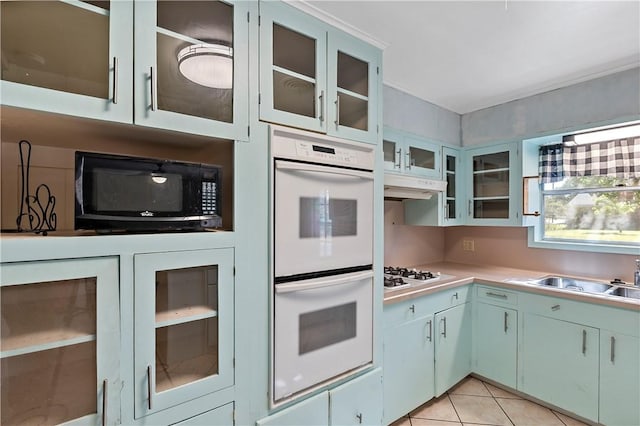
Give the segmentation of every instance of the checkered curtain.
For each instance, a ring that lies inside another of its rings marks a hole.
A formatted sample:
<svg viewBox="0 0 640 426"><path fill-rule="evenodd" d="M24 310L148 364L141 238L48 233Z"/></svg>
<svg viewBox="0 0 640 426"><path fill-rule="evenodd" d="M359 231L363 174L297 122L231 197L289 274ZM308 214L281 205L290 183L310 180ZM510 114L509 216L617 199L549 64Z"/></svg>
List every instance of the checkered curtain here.
<svg viewBox="0 0 640 426"><path fill-rule="evenodd" d="M539 172L542 184L560 181L565 177L588 176L611 176L626 179L640 176L640 137L629 138L589 144L571 146L560 144L544 146L540 148L539 165Z"/></svg>

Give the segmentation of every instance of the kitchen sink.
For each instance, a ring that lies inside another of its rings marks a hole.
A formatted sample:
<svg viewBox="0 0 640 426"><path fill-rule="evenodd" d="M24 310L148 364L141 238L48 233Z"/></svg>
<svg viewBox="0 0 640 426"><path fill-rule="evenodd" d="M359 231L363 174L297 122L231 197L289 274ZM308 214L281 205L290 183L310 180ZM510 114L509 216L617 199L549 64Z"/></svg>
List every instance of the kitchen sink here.
<svg viewBox="0 0 640 426"><path fill-rule="evenodd" d="M537 285L582 292L593 293L602 293L612 289L612 285L601 283L601 282L585 280L559 276L551 276L531 281Z"/></svg>
<svg viewBox="0 0 640 426"><path fill-rule="evenodd" d="M640 299L640 288L620 287L613 287L604 293L606 294L623 297L636 299Z"/></svg>

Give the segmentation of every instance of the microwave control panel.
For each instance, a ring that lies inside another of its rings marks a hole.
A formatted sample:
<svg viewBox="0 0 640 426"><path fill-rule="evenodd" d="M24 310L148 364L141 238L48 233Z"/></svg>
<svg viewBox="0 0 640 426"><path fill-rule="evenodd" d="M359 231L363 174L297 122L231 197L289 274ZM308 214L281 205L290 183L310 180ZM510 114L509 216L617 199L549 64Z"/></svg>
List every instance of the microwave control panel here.
<svg viewBox="0 0 640 426"><path fill-rule="evenodd" d="M217 210L216 199L217 195L216 182L214 181L206 181L202 180L202 215L217 215Z"/></svg>

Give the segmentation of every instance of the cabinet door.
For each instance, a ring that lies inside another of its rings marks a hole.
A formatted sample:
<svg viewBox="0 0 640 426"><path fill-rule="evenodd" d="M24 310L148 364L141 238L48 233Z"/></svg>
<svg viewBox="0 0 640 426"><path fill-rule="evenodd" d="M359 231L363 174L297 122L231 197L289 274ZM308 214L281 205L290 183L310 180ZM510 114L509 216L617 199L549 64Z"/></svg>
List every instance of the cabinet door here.
<svg viewBox="0 0 640 426"><path fill-rule="evenodd" d="M298 426L302 425L315 426L325 426L328 424L329 412L329 401L328 392L323 392L265 418L261 419L255 423L259 426Z"/></svg>
<svg viewBox="0 0 640 426"><path fill-rule="evenodd" d="M206 412L175 424L175 426L231 426L235 424L234 419L234 403L230 403Z"/></svg>
<svg viewBox="0 0 640 426"><path fill-rule="evenodd" d="M388 424L405 415L433 397L435 393L434 384L434 330L433 315L428 315L385 330L384 337L383 365L384 369L384 411L383 424Z"/></svg>
<svg viewBox="0 0 640 426"><path fill-rule="evenodd" d="M520 195L518 183L520 178L520 170L517 159L518 153L516 144L505 144L501 145L474 149L466 151L466 168L469 175L467 179L469 189L467 212L467 224L492 226L499 225L518 225L518 210Z"/></svg>
<svg viewBox="0 0 640 426"><path fill-rule="evenodd" d="M378 369L350 381L334 389L329 391L329 425L341 426L354 425L376 425L381 424L382 418L383 388L382 390L382 369Z"/></svg>
<svg viewBox="0 0 640 426"><path fill-rule="evenodd" d="M219 390L233 385L233 334L234 306L233 249L205 250L134 255L135 279L135 380L136 417L143 416Z"/></svg>
<svg viewBox="0 0 640 426"><path fill-rule="evenodd" d="M142 125L231 139L248 139L248 117L247 93L248 79L248 41L247 2L203 0L192 2L168 1L139 1L135 3L135 81L136 89L135 122Z"/></svg>
<svg viewBox="0 0 640 426"><path fill-rule="evenodd" d="M378 133L378 88L380 57L380 50L345 33L334 30L329 33L328 42L328 118L327 133L333 135L363 142L377 143Z"/></svg>
<svg viewBox="0 0 640 426"><path fill-rule="evenodd" d="M601 331L600 356L600 402L599 423L610 425L640 425L640 407L638 403L640 392L640 338L607 331Z"/></svg>
<svg viewBox="0 0 640 426"><path fill-rule="evenodd" d="M390 128L385 127L383 133L383 162L385 170L400 172L402 171L402 143L403 137L400 133Z"/></svg>
<svg viewBox="0 0 640 426"><path fill-rule="evenodd" d="M464 200L464 189L462 156L459 150L448 147L442 147L442 176L447 182L447 188L445 193L441 196L442 204L442 221L440 221L440 226L451 226L464 224L463 210Z"/></svg>
<svg viewBox="0 0 640 426"><path fill-rule="evenodd" d="M484 303L476 303L476 330L474 334L475 348L475 367L474 371L483 376L510 387L516 388L517 344L517 311Z"/></svg>
<svg viewBox="0 0 640 426"><path fill-rule="evenodd" d="M541 400L548 401L559 407L594 421L598 421L598 377L600 344L599 339L599 330L581 325L531 314L525 314L523 328L522 351L522 374L518 389Z"/></svg>
<svg viewBox="0 0 640 426"><path fill-rule="evenodd" d="M48 1L26 2L4 2L0 3L2 64L1 79L2 104L85 117L132 123L133 115L133 98L132 85L133 51L131 44L133 33L133 1L78 2Z"/></svg>
<svg viewBox="0 0 640 426"><path fill-rule="evenodd" d="M91 259L3 264L0 277L1 325L0 365L1 379L1 424L119 424L121 382L119 374L120 341L118 263L116 258Z"/></svg>
<svg viewBox="0 0 640 426"><path fill-rule="evenodd" d="M326 26L316 19L282 2L260 2L260 45L259 49L260 59L260 120L284 124L316 131L327 132L327 113L326 108L327 98L327 37Z"/></svg>
<svg viewBox="0 0 640 426"><path fill-rule="evenodd" d="M440 178L441 162L441 153L440 146L422 139L410 136L406 136L404 139L403 155L404 167L405 172L415 175Z"/></svg>
<svg viewBox="0 0 640 426"><path fill-rule="evenodd" d="M437 331L435 335L435 388L436 396L439 396L445 392L471 372L471 303L466 303L451 308L436 314L434 319Z"/></svg>

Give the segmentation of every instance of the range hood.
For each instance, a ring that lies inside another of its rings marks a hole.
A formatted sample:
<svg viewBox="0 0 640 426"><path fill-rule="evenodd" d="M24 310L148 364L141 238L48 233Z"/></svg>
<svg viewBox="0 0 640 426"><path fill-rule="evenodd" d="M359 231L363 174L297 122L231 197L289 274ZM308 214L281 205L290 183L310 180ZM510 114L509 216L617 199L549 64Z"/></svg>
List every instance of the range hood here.
<svg viewBox="0 0 640 426"><path fill-rule="evenodd" d="M430 199L434 194L445 191L447 186L447 181L429 179L421 177L397 174L393 173L385 173L384 178L384 197L396 199Z"/></svg>

